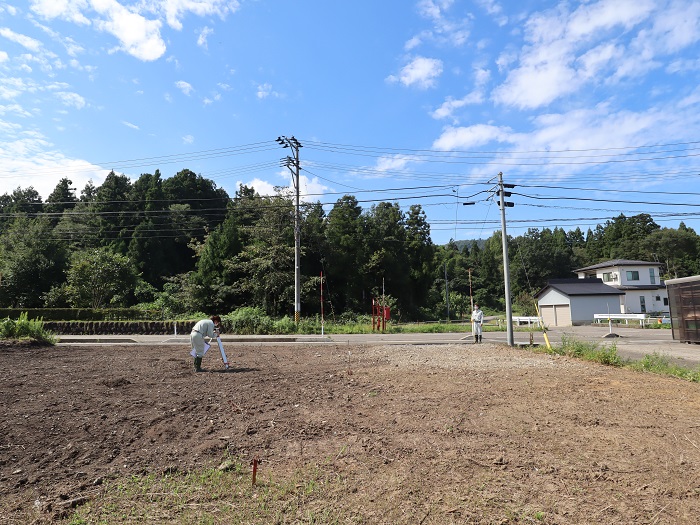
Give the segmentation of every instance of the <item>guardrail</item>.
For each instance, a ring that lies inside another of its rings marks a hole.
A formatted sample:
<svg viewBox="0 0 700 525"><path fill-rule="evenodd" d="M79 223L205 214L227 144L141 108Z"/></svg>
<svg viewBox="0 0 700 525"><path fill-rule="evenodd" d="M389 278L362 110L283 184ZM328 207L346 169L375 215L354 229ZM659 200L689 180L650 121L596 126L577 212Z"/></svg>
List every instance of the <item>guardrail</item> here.
<svg viewBox="0 0 700 525"><path fill-rule="evenodd" d="M539 317L533 316L512 316L513 323L518 325L525 324L529 326L536 325L541 327L541 321Z"/></svg>
<svg viewBox="0 0 700 525"><path fill-rule="evenodd" d="M608 322L612 320L624 320L626 325L631 320L637 320L643 328L647 324L661 323L665 324L670 323L670 319L666 317L651 317L646 314L621 314L594 314L594 321L597 323L604 321Z"/></svg>

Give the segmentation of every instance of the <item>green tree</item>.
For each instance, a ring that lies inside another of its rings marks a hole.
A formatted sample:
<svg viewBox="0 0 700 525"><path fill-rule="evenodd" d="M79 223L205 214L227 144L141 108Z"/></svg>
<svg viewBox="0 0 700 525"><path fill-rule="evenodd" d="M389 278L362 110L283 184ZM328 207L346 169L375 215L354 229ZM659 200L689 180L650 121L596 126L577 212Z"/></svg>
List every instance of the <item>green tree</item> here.
<svg viewBox="0 0 700 525"><path fill-rule="evenodd" d="M108 175L102 185L98 188L94 199L90 204L89 210L93 213L92 224L97 230L101 245L112 248L117 253L126 254L129 242L133 233L136 221L134 207L130 199L131 189L131 183L127 175L118 175L112 171Z"/></svg>
<svg viewBox="0 0 700 525"><path fill-rule="evenodd" d="M406 250L408 258L410 277L404 306L410 318L421 318L426 308L430 310L430 288L432 284L432 264L437 250L430 237L430 227L425 214L420 205L411 205L406 218Z"/></svg>
<svg viewBox="0 0 700 525"><path fill-rule="evenodd" d="M34 215L42 211L42 199L38 192L32 187L25 189L18 187L10 194L5 194L0 197L0 228L4 228L18 217L29 215Z"/></svg>
<svg viewBox="0 0 700 525"><path fill-rule="evenodd" d="M74 209L78 200L75 194L75 188L72 188L72 181L67 178L62 178L52 192L47 198L43 211L48 214L53 225L56 225L60 219L64 211Z"/></svg>
<svg viewBox="0 0 700 525"><path fill-rule="evenodd" d="M366 279L365 288L372 290L372 294L377 297L385 293L392 294L397 300L397 308L402 309L411 302L410 284L410 263L406 250L406 231L404 214L397 203L381 202L371 207L365 221L367 232L365 239L367 258L361 272Z"/></svg>
<svg viewBox="0 0 700 525"><path fill-rule="evenodd" d="M65 292L71 307L96 308L102 308L110 305L119 306L127 306L138 282L138 275L130 259L107 248L100 248L75 253L72 258L67 273L67 279Z"/></svg>
<svg viewBox="0 0 700 525"><path fill-rule="evenodd" d="M30 219L25 216L13 221L0 237L0 304L12 307L43 307L43 297L55 286L60 284L65 278L64 271L67 264L67 253L66 244L54 238L49 220L42 218Z"/></svg>
<svg viewBox="0 0 700 525"><path fill-rule="evenodd" d="M700 257L700 238L694 231L681 223L678 229L664 228L654 231L645 239L644 244L648 260L657 260L663 264L665 271L664 278L676 278L694 275L700 272L700 265L698 261Z"/></svg>
<svg viewBox="0 0 700 525"><path fill-rule="evenodd" d="M261 213L259 220L249 229L247 242L236 256L225 262L227 270L235 277L232 287L237 296L244 299L246 305L262 308L270 315L279 315L293 312L295 272L294 265L294 207L290 197L279 194L271 197L261 197L257 199L257 206Z"/></svg>
<svg viewBox="0 0 700 525"><path fill-rule="evenodd" d="M328 250L326 283L330 301L336 310L343 312L349 311L358 313L368 311L370 298L365 287L365 277L361 274L366 262L365 223L362 210L355 196L345 195L335 203L329 213L326 228L326 234Z"/></svg>

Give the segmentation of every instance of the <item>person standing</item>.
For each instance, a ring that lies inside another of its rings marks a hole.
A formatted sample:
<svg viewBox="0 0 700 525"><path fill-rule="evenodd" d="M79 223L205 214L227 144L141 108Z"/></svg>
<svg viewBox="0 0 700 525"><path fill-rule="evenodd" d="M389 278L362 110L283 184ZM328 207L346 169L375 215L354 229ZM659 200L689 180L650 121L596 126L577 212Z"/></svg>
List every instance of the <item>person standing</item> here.
<svg viewBox="0 0 700 525"><path fill-rule="evenodd" d="M205 344L210 343L218 335L221 319L219 315L214 315L209 319L201 320L194 325L190 337L192 349L195 353L194 362L194 368L195 372L201 372L202 358L205 352ZM209 337L208 341L204 340Z"/></svg>
<svg viewBox="0 0 700 525"><path fill-rule="evenodd" d="M474 309L472 313L472 332L474 335L475 343L480 343L482 340L482 329L483 319L484 315L478 304L474 304Z"/></svg>

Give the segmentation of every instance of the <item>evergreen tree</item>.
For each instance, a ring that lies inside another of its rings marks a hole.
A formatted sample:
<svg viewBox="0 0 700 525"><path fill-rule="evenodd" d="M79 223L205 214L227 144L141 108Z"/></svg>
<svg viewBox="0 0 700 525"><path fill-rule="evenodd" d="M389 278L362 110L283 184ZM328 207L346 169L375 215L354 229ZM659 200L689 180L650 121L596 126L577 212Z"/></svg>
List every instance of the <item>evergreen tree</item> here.
<svg viewBox="0 0 700 525"><path fill-rule="evenodd" d="M44 296L55 286L60 285L65 278L64 271L67 265L67 252L65 244L54 238L50 223L46 218L36 218L20 217L10 224L0 236L0 303L15 308L25 307L30 308L43 306Z"/></svg>
<svg viewBox="0 0 700 525"><path fill-rule="evenodd" d="M365 278L360 271L365 267L366 255L366 235L365 222L360 205L354 196L345 195L335 203L328 215L326 231L328 250L327 276L329 299L337 311L342 312L348 311L357 313L369 311L369 293L365 286Z"/></svg>

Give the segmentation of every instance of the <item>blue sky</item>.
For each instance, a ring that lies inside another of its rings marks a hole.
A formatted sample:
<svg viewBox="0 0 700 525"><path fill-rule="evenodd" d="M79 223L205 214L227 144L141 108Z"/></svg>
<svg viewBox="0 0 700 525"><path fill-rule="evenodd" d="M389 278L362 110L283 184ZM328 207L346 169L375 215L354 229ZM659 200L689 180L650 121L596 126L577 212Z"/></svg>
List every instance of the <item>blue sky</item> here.
<svg viewBox="0 0 700 525"><path fill-rule="evenodd" d="M486 0L357 0L353 2L254 0L30 0L16 5L0 1L0 194L32 186L45 198L64 176L80 191L90 179L98 186L110 169L134 178L159 169L165 178L186 167L214 181L232 196L241 182L264 194L290 184L290 173L279 161L289 153L274 141L279 135L294 136L301 142L301 191L303 199L331 204L346 193L355 194L365 208L380 200L396 201L405 209L419 203L428 215L434 242L487 237L500 228L500 212L490 193L499 171L507 183L516 184L507 213L509 235L521 235L530 228L588 229L618 214L650 213L661 226L676 228L681 220L700 232L700 2L690 0L508 1Z"/></svg>

